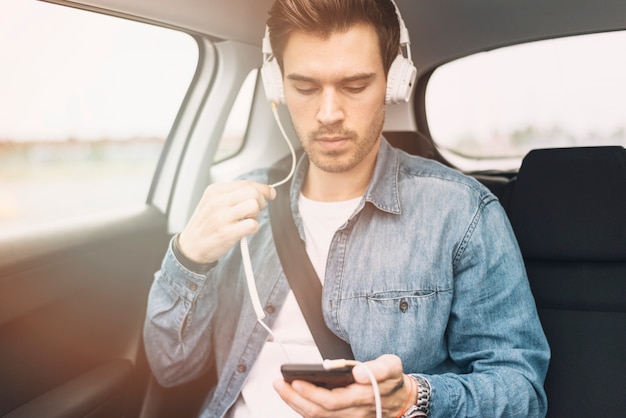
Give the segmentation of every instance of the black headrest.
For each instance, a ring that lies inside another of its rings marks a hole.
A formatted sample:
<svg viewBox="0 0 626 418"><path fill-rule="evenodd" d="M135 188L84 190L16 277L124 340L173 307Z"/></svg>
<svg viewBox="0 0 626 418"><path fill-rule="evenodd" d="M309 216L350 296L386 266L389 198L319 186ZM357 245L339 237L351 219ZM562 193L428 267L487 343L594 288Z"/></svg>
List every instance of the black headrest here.
<svg viewBox="0 0 626 418"><path fill-rule="evenodd" d="M414 131L386 131L382 134L392 146L400 149L410 154L425 157L423 158L435 159L436 155L434 147L430 141L425 136L418 132Z"/></svg>
<svg viewBox="0 0 626 418"><path fill-rule="evenodd" d="M503 203L508 213L524 256L532 259L594 261L626 261L626 149L617 146L532 150L524 159L516 180L512 183L508 201Z"/></svg>

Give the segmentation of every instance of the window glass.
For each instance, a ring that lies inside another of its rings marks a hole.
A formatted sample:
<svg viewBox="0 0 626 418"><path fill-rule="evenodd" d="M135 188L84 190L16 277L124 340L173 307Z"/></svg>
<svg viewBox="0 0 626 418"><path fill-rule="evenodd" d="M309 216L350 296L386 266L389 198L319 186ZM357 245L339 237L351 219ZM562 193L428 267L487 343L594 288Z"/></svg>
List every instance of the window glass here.
<svg viewBox="0 0 626 418"><path fill-rule="evenodd" d="M426 105L429 127L434 140L450 160L461 168L496 168L517 167L522 157L533 148L609 145L626 145L626 53L626 32L611 32L549 40L509 47L478 54L446 64L433 73L426 94Z"/></svg>
<svg viewBox="0 0 626 418"><path fill-rule="evenodd" d="M0 233L65 218L113 209L145 202L159 155L196 68L198 57L197 42L189 35L168 29L47 3L0 0Z"/></svg>
<svg viewBox="0 0 626 418"><path fill-rule="evenodd" d="M256 82L258 74L258 69L253 69L248 75L241 86L225 125L224 131L214 158L214 162L222 161L235 155L243 146L250 116Z"/></svg>

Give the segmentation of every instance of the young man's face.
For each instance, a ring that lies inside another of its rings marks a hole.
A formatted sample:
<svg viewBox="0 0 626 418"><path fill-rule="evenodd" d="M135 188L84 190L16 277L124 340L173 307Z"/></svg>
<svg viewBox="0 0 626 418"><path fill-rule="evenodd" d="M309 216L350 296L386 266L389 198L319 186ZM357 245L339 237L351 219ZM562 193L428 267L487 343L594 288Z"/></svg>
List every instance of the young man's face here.
<svg viewBox="0 0 626 418"><path fill-rule="evenodd" d="M303 32L295 32L290 35L283 56L284 83L286 102L299 139L312 164L326 172L346 172L356 167L364 161L374 161L385 117L385 103L386 79L376 33L370 25L358 24L345 33L335 33L326 39Z"/></svg>

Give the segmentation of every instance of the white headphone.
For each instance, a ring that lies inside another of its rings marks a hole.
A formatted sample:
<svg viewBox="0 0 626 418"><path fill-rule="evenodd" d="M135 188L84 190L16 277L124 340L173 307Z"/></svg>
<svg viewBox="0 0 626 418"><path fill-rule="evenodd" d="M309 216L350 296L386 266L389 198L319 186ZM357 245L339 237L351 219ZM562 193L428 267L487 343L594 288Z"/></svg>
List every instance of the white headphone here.
<svg viewBox="0 0 626 418"><path fill-rule="evenodd" d="M411 58L410 43L409 34L396 3L392 0L396 11L400 26L400 48L405 48L407 52L407 58L400 53L394 60L388 72L385 102L389 104L408 102L413 89L417 72ZM261 69L261 73L266 95L268 101L276 104L285 103L283 83L283 79L278 62L273 54L269 36L269 28L266 26L262 47L263 57L263 64Z"/></svg>

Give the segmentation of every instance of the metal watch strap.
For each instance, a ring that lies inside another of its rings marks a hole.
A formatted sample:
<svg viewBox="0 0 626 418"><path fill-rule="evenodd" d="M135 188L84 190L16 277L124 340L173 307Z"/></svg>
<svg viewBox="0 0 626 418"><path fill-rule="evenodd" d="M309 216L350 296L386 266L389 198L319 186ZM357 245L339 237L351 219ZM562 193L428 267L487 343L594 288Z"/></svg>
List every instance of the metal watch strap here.
<svg viewBox="0 0 626 418"><path fill-rule="evenodd" d="M404 414L402 418L419 418L427 417L429 412L430 403L431 389L430 384L427 379L419 375L410 375L416 382L418 386L418 392L416 402L416 404L410 407Z"/></svg>

